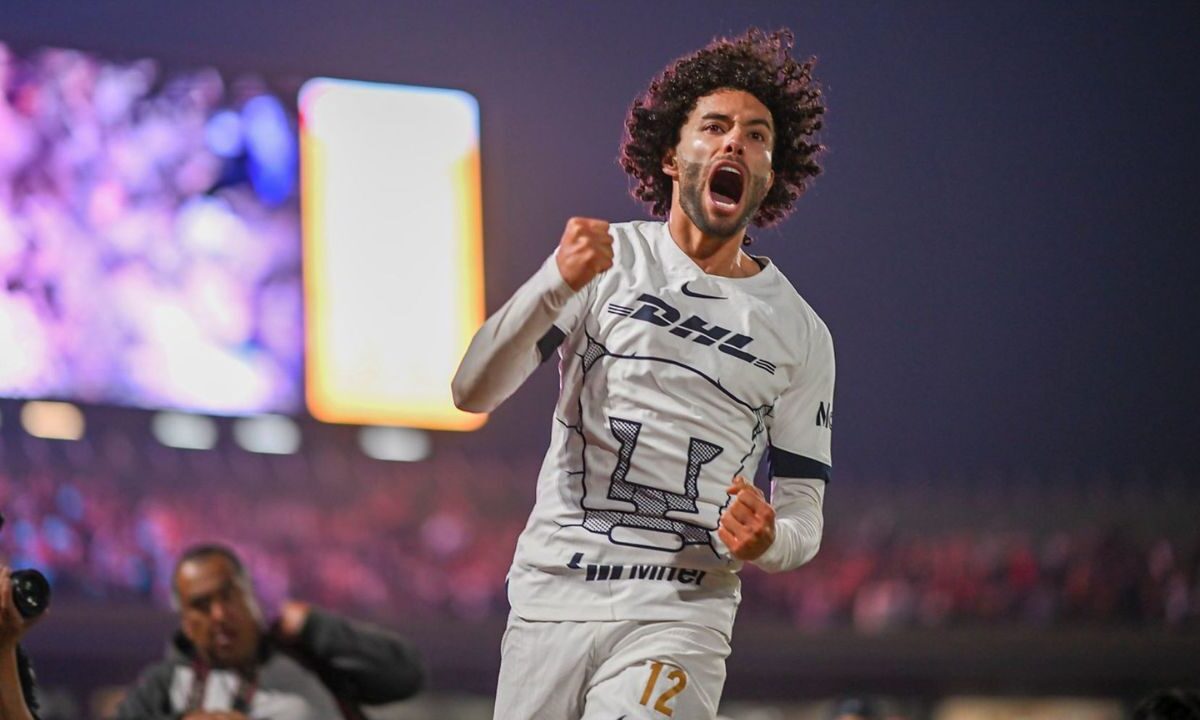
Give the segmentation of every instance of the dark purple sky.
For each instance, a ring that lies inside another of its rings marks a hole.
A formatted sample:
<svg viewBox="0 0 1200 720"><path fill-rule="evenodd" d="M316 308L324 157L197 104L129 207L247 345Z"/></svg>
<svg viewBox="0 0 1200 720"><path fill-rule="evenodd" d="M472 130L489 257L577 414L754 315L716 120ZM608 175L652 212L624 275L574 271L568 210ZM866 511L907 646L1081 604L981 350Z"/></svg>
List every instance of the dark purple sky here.
<svg viewBox="0 0 1200 720"><path fill-rule="evenodd" d="M773 257L833 330L838 357L835 463L850 468L951 464L1053 467L1200 466L1200 373L1196 279L1200 264L1200 6L1195 3L891 3L719 2L491 3L354 3L351 11L331 2L62 3L4 0L0 40L73 46L128 57L148 55L181 64L458 87L476 94L482 106L489 309L495 309L555 245L566 217L577 214L620 220L642 216L615 161L627 104L667 62L711 39L752 25L793 27L801 54L815 54L828 101L826 173L784 226L760 233L756 251ZM556 380L545 368L483 430L468 438L441 438L442 446L542 452Z"/></svg>

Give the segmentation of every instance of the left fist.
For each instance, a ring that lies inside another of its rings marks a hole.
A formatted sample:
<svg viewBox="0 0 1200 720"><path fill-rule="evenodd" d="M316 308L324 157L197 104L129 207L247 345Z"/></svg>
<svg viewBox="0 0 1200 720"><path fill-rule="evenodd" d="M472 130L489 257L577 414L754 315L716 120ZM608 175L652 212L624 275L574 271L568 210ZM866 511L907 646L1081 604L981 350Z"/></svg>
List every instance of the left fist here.
<svg viewBox="0 0 1200 720"><path fill-rule="evenodd" d="M726 492L735 497L720 518L717 532L719 537L735 558L745 561L755 560L768 549L775 539L775 512L761 491L743 477L737 476Z"/></svg>
<svg viewBox="0 0 1200 720"><path fill-rule="evenodd" d="M311 606L307 603L295 600L286 600L280 607L278 620L275 626L280 642L289 643L299 640L303 629L310 614Z"/></svg>

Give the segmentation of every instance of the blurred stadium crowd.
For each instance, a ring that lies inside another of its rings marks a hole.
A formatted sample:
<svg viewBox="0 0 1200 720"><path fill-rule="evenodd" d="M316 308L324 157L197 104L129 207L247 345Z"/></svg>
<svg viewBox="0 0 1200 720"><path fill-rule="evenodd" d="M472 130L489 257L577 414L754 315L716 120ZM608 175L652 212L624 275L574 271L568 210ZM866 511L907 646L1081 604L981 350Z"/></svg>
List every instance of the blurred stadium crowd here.
<svg viewBox="0 0 1200 720"><path fill-rule="evenodd" d="M16 567L39 567L51 578L56 595L86 601L167 604L169 575L178 552L193 542L216 539L233 543L248 561L267 605L291 596L367 617L421 616L472 619L503 616L507 611L503 577L533 496L537 459L471 458L447 452L419 464L375 461L330 442L290 456L258 455L233 448L195 452L133 442L115 430L98 441L66 442L10 437L0 452L0 501L10 525L0 539L0 553ZM1200 535L1189 515L1200 503L1200 491L1183 476L1042 475L986 472L970 476L947 473L914 473L891 476L838 476L828 494L826 536L818 558L797 572L769 575L750 567L743 572L743 611L810 630L833 628L872 633L900 627L948 627L1015 622L1038 625L1195 626L1200 619Z"/></svg>

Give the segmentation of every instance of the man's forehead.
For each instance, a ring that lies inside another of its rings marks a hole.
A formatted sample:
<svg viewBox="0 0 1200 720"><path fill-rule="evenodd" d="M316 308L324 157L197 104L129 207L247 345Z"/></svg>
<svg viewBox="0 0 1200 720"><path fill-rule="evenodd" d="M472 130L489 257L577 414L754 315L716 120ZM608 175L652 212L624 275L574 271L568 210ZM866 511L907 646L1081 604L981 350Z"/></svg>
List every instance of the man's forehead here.
<svg viewBox="0 0 1200 720"><path fill-rule="evenodd" d="M209 593L234 580L236 573L232 563L225 557L218 555L189 559L179 566L175 580L180 594L185 596Z"/></svg>
<svg viewBox="0 0 1200 720"><path fill-rule="evenodd" d="M718 114L735 117L743 123L757 120L764 121L772 127L774 126L773 120L770 110L754 95L743 90L727 89L721 89L713 92L699 98L693 111L693 116L698 118L708 114Z"/></svg>

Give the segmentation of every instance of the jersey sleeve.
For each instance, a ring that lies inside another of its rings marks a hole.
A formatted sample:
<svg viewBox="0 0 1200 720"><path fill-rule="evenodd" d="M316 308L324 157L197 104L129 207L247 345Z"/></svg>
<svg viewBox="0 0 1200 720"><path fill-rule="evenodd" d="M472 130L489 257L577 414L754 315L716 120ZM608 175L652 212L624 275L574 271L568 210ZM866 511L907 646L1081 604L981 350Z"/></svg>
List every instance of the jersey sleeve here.
<svg viewBox="0 0 1200 720"><path fill-rule="evenodd" d="M456 405L461 409L472 412L491 412L511 395L544 359L548 358L580 321L593 293L596 279L577 293L562 279L553 253L541 267L475 334L452 381L452 392Z"/></svg>
<svg viewBox="0 0 1200 720"><path fill-rule="evenodd" d="M753 564L771 573L792 569L810 561L818 552L823 531L823 500L831 469L832 400L835 370L832 339L822 323L809 346L806 362L798 378L784 393L776 405L770 435L769 462L772 479L770 501L776 513L775 541Z"/></svg>
<svg viewBox="0 0 1200 720"><path fill-rule="evenodd" d="M826 327L819 323L808 346L806 361L798 375L777 402L770 420L770 437L769 460L772 477L812 478L829 482L832 464L831 443L835 366L832 340Z"/></svg>

